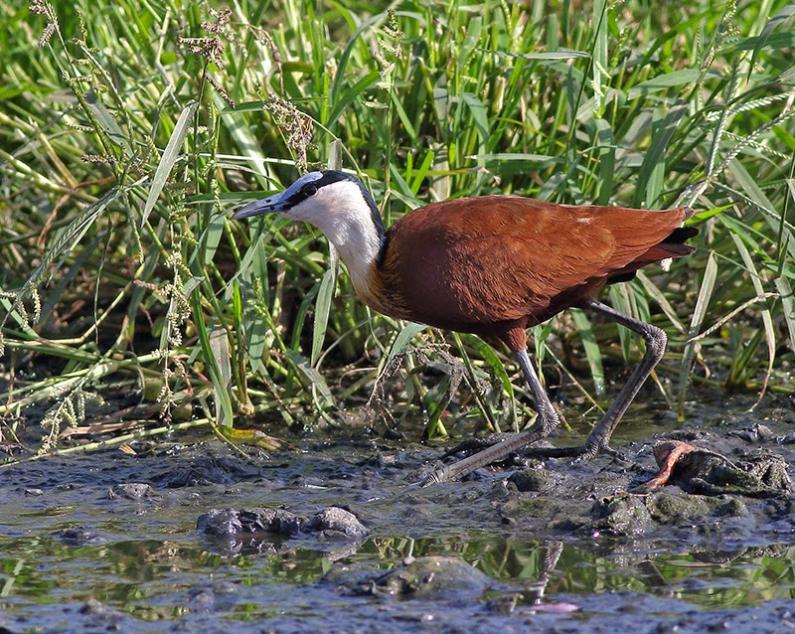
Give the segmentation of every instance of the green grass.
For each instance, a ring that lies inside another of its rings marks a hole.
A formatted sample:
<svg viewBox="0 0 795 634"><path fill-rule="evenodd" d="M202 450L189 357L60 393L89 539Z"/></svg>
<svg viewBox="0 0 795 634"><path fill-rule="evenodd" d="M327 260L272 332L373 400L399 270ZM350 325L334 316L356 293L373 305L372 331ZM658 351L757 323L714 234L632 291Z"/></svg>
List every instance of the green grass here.
<svg viewBox="0 0 795 634"><path fill-rule="evenodd" d="M771 0L737 2L467 2L323 3L234 1L229 4L170 1L78 2L32 3L38 13L0 1L0 319L3 341L0 433L11 441L26 423L44 423L40 452L56 447L65 429L86 426L86 403L120 393L141 397L126 418L153 426L194 417L240 427L262 420L290 425L343 424L366 404L365 421L425 417L428 435L445 434L458 420L475 417L503 430L526 422L530 403L513 364L472 336L451 336L376 316L358 302L318 233L271 219L250 223L230 222L229 209L289 183L303 168L330 165L355 171L372 187L388 225L410 209L433 200L498 192L526 195L558 202L620 204L662 208L688 203L697 210L698 252L667 270L648 269L634 282L610 287L612 305L666 328L672 341L656 382L680 416L694 381L733 390L792 390L782 378L791 365L795 314L791 213L795 164L793 4ZM567 391L604 404L607 380L641 352L626 330L570 312L535 330L535 352L546 369L558 367Z"/></svg>

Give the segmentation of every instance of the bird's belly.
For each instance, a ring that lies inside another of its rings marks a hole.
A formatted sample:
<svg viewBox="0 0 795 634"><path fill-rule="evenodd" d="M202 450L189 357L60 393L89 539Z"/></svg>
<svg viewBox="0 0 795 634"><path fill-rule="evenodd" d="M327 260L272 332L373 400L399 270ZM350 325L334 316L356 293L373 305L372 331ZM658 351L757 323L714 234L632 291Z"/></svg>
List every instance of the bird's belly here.
<svg viewBox="0 0 795 634"><path fill-rule="evenodd" d="M470 295L461 295L451 292L401 296L401 301L380 301L376 299L367 303L376 310L391 317L425 324L438 329L489 336L497 335L514 326L527 327L538 325L567 308L583 304L586 300L597 295L605 283L600 280L590 284L585 284L552 297L528 294L520 296L493 294L487 302L474 301Z"/></svg>
<svg viewBox="0 0 795 634"><path fill-rule="evenodd" d="M444 302L439 300L423 302L401 295L382 295L376 296L359 294L360 299L369 306L380 313L393 318L424 324L438 329L483 335L489 335L502 330L507 322L512 323L525 317L525 311L520 310L506 311L502 314L490 315L471 310L449 297Z"/></svg>
<svg viewBox="0 0 795 634"><path fill-rule="evenodd" d="M365 292L356 291L361 299L375 310L394 318L413 321L446 330L487 335L502 331L508 326L512 327L538 324L571 305L576 305L598 288L590 282L582 283L573 288L556 289L554 284L547 284L531 272L522 272L517 265L511 266L501 260L489 266L487 261L474 257L457 261L446 252L438 265L420 259L412 264L405 263L392 269L387 268L373 275ZM548 288L550 292L537 292L538 287Z"/></svg>

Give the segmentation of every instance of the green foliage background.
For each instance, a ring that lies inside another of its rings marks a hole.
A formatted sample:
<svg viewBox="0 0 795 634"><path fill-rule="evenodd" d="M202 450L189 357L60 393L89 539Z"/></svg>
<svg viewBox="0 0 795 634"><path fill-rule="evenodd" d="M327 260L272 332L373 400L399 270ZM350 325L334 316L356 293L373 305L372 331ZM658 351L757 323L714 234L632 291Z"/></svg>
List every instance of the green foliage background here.
<svg viewBox="0 0 795 634"><path fill-rule="evenodd" d="M374 315L357 301L319 234L275 219L238 224L229 220L229 209L287 184L303 169L329 165L355 171L372 188L388 224L427 201L497 192L521 194L558 202L619 204L663 208L689 203L697 210L698 252L665 271L648 269L633 282L610 288L613 305L666 328L672 341L656 385L681 416L692 381L736 389L788 391L795 315L792 288L794 246L788 213L792 202L795 5L775 0L671 2L463 2L179 2L47 2L34 0L29 7L0 1L0 318L2 325L2 435L12 438L31 420L45 426L40 451L49 451L93 410L85 405L122 392L135 402L125 416L145 425L163 419L149 434L217 421L227 426L242 418L299 424L349 422L366 402L365 420L425 416L427 434L444 434L450 421L482 417L493 427L519 426L532 411L514 366L474 337L446 335ZM536 357L549 373L557 371L571 394L604 404L606 365L638 357L638 346L626 331L573 311L535 330Z"/></svg>

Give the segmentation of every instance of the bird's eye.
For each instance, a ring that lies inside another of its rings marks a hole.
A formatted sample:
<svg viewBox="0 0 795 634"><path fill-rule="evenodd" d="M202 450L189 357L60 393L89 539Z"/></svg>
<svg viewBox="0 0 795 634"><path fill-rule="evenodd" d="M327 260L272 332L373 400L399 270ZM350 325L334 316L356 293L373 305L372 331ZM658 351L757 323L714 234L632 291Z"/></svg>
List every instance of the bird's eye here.
<svg viewBox="0 0 795 634"><path fill-rule="evenodd" d="M308 186L304 187L303 191L306 196L312 196L317 193L317 187L313 185L306 185Z"/></svg>

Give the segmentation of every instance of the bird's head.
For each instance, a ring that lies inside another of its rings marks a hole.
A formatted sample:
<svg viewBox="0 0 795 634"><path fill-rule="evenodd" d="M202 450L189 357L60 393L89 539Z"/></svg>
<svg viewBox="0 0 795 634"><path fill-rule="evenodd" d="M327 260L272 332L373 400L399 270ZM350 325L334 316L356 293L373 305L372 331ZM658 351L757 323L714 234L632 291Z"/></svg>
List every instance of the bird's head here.
<svg viewBox="0 0 795 634"><path fill-rule="evenodd" d="M325 170L307 173L299 178L283 191L266 198L251 203L236 211L232 218L241 219L268 213L278 213L290 219L309 222L331 237L343 226L372 224L379 235L383 234L383 227L380 215L372 198L361 182L355 177L336 170Z"/></svg>
<svg viewBox="0 0 795 634"><path fill-rule="evenodd" d="M284 191L247 205L236 212L232 218L240 219L268 213L277 213L292 220L305 221L320 229L332 243L346 264L357 292L364 297L369 296L370 268L381 258L382 248L386 243L383 223L373 198L357 178L339 171L325 170L307 173L299 178Z"/></svg>

